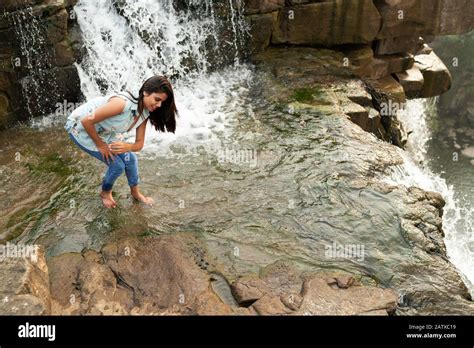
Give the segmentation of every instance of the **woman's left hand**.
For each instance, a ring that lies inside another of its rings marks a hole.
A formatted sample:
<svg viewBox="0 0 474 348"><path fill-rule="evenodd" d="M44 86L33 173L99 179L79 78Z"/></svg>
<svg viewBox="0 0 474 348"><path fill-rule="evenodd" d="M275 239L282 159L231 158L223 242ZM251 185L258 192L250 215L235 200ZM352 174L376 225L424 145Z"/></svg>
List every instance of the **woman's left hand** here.
<svg viewBox="0 0 474 348"><path fill-rule="evenodd" d="M118 142L114 142L109 145L110 150L115 154L120 154L131 151L130 150L130 144L124 142L116 141Z"/></svg>

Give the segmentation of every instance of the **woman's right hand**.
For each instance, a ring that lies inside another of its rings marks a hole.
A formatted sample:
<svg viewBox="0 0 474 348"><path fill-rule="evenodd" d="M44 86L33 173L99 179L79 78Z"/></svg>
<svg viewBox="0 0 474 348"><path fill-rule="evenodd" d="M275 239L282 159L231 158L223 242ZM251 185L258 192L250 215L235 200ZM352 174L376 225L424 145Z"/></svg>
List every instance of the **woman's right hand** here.
<svg viewBox="0 0 474 348"><path fill-rule="evenodd" d="M103 160L107 162L109 165L109 160L111 159L112 163L115 159L115 158L112 152L107 144L103 143L99 145L97 145L98 150L102 155Z"/></svg>

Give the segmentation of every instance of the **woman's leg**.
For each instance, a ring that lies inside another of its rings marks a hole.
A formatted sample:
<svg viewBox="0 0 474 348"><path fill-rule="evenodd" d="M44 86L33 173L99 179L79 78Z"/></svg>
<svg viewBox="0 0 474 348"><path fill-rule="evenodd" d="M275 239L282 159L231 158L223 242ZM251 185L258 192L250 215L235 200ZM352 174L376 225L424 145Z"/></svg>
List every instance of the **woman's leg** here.
<svg viewBox="0 0 474 348"><path fill-rule="evenodd" d="M136 154L132 152L127 152L125 153L120 155L125 165L125 170L129 186L134 186L138 185L139 181L138 162Z"/></svg>
<svg viewBox="0 0 474 348"><path fill-rule="evenodd" d="M92 151L84 147L69 133L71 140L82 150L97 159L104 163L109 167L106 173L103 178L102 188L102 192L100 192L100 196L105 207L108 208L112 208L116 206L116 203L112 195L112 187L115 181L124 171L125 165L121 159L117 156L115 156L115 160L110 163L104 160L101 153L97 151Z"/></svg>
<svg viewBox="0 0 474 348"><path fill-rule="evenodd" d="M136 199L150 205L154 203L153 199L151 197L147 197L140 193L138 186L139 181L138 164L137 156L132 152L128 152L120 155L125 165L125 170L129 186L130 186L132 196Z"/></svg>

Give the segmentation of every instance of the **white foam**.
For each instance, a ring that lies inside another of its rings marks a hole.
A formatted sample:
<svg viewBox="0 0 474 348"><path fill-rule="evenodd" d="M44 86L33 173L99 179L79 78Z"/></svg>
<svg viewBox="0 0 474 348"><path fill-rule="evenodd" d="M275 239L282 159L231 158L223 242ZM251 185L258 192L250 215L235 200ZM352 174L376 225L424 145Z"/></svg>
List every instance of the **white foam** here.
<svg viewBox="0 0 474 348"><path fill-rule="evenodd" d="M426 157L427 143L432 136L428 123L428 117L429 113L435 112L436 100L426 100L420 99L408 101L406 108L398 114L401 122L412 131L407 145L408 151L399 150L404 160L404 165L392 167L388 182L395 185L416 186L428 191L440 192L446 202L443 217L443 229L445 233L445 241L448 257L463 275L472 295L474 296L474 228L473 224L474 218L474 207L460 201L456 196L454 187L446 183L445 179L434 173L428 166L428 161Z"/></svg>
<svg viewBox="0 0 474 348"><path fill-rule="evenodd" d="M157 2L153 0L137 1L125 0L122 10L128 21L116 11L110 0L98 1L89 1L81 0L75 7L79 24L81 28L89 57L77 66L81 82L82 91L87 98L120 90L130 90L136 95L144 80L155 74L179 77L173 85L177 107L180 115L177 122L177 130L175 135L168 133L158 133L148 126L143 154L153 155L169 153L170 145L177 142L190 145L198 142L215 141L221 136L225 136L230 127L231 120L236 113L244 112L246 108L244 100L248 92L248 85L252 75L249 67L236 61L235 65L218 72L210 73L205 41L217 37L217 25L211 0L199 2L192 0L187 0L194 6L201 6L197 17L184 12L176 13L170 1ZM196 65L192 71L184 62L189 57ZM240 36L234 22L234 41L238 41ZM101 92L100 84L105 82L107 88Z"/></svg>

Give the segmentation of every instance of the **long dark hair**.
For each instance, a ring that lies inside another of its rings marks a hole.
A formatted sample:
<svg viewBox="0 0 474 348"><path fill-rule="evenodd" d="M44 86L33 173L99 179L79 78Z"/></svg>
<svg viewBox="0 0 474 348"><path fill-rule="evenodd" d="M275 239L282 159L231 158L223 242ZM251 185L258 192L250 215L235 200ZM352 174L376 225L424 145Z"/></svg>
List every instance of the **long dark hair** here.
<svg viewBox="0 0 474 348"><path fill-rule="evenodd" d="M151 112L149 118L151 123L157 131L175 133L176 127L176 116L178 116L178 112L175 104L173 88L165 76L161 76L155 75L145 81L139 91L139 96L136 97L128 91L129 95L138 103L138 110L140 117L143 113L144 109L144 104L143 100L145 91L149 94L156 93L166 93L168 97L155 111Z"/></svg>

